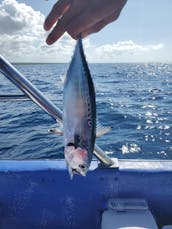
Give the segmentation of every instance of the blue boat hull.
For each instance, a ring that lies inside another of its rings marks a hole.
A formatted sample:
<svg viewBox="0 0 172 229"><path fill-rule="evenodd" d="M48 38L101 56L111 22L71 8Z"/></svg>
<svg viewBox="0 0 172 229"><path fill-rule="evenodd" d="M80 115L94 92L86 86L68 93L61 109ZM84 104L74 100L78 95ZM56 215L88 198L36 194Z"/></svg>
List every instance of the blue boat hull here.
<svg viewBox="0 0 172 229"><path fill-rule="evenodd" d="M99 168L97 161L93 161L89 172L86 177L75 176L73 180L70 180L64 160L50 161L0 161L0 229L17 229L21 228L28 229L48 229L86 229L100 229L101 219L102 212L106 209L106 201L110 198L143 198L147 200L149 207L159 226L166 224L172 224L172 161L126 161L128 160L119 161L119 168Z"/></svg>

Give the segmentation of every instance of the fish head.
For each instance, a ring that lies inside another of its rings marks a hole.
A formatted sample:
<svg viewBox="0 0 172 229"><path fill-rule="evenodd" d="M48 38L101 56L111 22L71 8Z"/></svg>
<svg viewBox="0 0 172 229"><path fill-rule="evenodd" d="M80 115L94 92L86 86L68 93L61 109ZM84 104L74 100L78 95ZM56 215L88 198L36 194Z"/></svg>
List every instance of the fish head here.
<svg viewBox="0 0 172 229"><path fill-rule="evenodd" d="M65 149L65 158L67 163L68 169L71 179L72 179L74 174L76 174L80 175L85 176L87 172L89 167L88 162L88 154L87 150L80 147L75 148L75 146L66 146Z"/></svg>

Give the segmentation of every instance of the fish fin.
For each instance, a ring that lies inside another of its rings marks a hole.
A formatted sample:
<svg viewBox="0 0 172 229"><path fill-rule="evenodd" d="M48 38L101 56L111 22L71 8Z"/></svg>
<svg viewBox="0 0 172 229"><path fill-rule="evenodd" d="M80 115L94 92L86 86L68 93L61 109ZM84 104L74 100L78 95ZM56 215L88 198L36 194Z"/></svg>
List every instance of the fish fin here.
<svg viewBox="0 0 172 229"><path fill-rule="evenodd" d="M52 128L48 130L50 133L58 135L63 135L63 129L59 127L57 128Z"/></svg>
<svg viewBox="0 0 172 229"><path fill-rule="evenodd" d="M48 129L48 133L49 132L53 134L59 135L63 135L64 133L63 129L63 125L61 122L60 124L58 120L56 120L58 124L58 125L59 126Z"/></svg>
<svg viewBox="0 0 172 229"><path fill-rule="evenodd" d="M60 79L62 84L64 85L66 77L66 75L60 75Z"/></svg>
<svg viewBox="0 0 172 229"><path fill-rule="evenodd" d="M100 137L109 132L112 130L112 127L108 126L107 127L103 126L99 123L97 121L96 130L96 136L97 138ZM63 133L63 127L57 127L55 128L50 128L48 131L53 134L59 135L63 135L64 131ZM75 134L74 139L74 143L76 149L80 140L79 135L77 134Z"/></svg>
<svg viewBox="0 0 172 229"><path fill-rule="evenodd" d="M96 136L97 138L100 137L109 132L112 130L112 127L108 126L106 127L102 126L97 120L96 127Z"/></svg>
<svg viewBox="0 0 172 229"><path fill-rule="evenodd" d="M79 134L76 134L75 132L74 139L74 144L75 150L77 148L80 141L80 139Z"/></svg>

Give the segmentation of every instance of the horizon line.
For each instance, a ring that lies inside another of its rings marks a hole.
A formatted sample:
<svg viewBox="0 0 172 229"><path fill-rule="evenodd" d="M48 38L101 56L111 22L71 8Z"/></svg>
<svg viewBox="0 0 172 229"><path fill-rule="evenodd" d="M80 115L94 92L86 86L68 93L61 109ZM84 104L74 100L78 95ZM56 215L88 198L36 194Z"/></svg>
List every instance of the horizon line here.
<svg viewBox="0 0 172 229"><path fill-rule="evenodd" d="M89 62L87 61L88 64L154 64L152 63L157 64L172 64L172 61L146 61L130 62ZM71 62L11 62L11 64L68 64Z"/></svg>

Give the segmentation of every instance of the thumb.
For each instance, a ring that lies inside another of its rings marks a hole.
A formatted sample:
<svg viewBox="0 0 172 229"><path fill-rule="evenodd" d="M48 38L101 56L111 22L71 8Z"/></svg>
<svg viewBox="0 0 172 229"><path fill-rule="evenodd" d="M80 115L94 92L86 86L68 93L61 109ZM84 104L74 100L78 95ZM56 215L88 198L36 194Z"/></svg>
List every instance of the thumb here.
<svg viewBox="0 0 172 229"><path fill-rule="evenodd" d="M102 20L90 27L83 31L82 31L81 35L82 33L82 37L85 37L89 35L90 34L98 32L108 24L116 20L117 20L118 16L119 18L119 14L118 12L114 12Z"/></svg>

